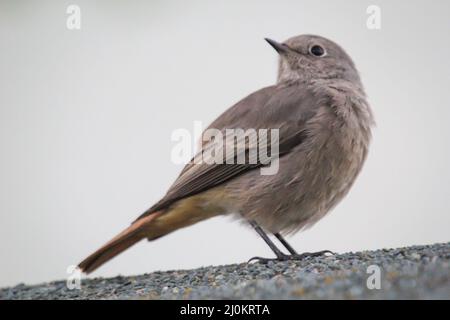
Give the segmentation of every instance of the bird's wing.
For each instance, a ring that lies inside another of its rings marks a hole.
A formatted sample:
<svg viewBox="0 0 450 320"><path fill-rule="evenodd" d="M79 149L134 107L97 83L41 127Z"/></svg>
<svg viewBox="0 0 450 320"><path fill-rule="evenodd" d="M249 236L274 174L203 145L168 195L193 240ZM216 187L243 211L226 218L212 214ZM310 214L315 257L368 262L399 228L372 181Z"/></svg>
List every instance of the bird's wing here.
<svg viewBox="0 0 450 320"><path fill-rule="evenodd" d="M185 167L165 196L157 203L138 218L139 219L155 211L163 209L180 199L193 195L219 185L248 171L268 164L259 157L258 148L269 151L279 149L275 153L270 155L272 159L283 155L291 151L296 146L302 143L306 137L305 124L315 113L315 104L314 93L302 86L282 87L273 86L264 88L248 96L226 111L210 125L207 129L216 129L222 133L222 139L203 143L201 149L193 159ZM279 129L278 146L271 145L271 139L259 139L250 141L245 137L247 143L237 144L243 140L234 142L239 146L244 146L232 154L226 154L227 144L230 145L230 133L227 133L227 129L253 129L257 130L262 129ZM212 148L218 155L223 155L221 163L207 161L212 159ZM235 161L241 156L245 156L245 163ZM196 161L200 159L204 161Z"/></svg>

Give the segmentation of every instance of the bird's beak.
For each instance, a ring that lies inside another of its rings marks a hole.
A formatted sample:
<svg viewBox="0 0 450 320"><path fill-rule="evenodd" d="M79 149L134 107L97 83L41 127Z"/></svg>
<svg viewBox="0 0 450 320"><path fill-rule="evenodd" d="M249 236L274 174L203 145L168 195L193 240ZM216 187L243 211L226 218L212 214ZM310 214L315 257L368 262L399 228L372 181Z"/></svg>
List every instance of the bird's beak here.
<svg viewBox="0 0 450 320"><path fill-rule="evenodd" d="M286 53L288 48L287 47L287 46L271 39L267 38L264 39L280 54L285 53Z"/></svg>

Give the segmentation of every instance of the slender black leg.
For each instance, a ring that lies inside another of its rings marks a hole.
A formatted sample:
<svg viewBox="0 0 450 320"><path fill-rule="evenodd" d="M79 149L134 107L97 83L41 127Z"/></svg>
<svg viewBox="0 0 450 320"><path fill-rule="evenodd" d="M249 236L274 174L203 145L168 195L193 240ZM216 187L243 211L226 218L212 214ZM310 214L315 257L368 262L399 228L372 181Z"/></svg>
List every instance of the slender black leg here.
<svg viewBox="0 0 450 320"><path fill-rule="evenodd" d="M270 239L267 235L262 229L256 222L252 220L253 221L249 221L250 224L255 230L263 239L279 259L281 259L281 258L286 255L282 253ZM255 257L249 260L257 259L257 257Z"/></svg>
<svg viewBox="0 0 450 320"><path fill-rule="evenodd" d="M317 252L310 253L310 252L299 254L296 251L284 238L280 233L274 233L275 236L283 245L289 252L292 255L288 257L290 257L293 259L300 259L306 257L312 257L319 256L325 254L336 254L329 250L324 250Z"/></svg>
<svg viewBox="0 0 450 320"><path fill-rule="evenodd" d="M280 233L274 233L275 236L283 245L292 255L296 255L298 254L295 249L293 249L291 245L284 239Z"/></svg>
<svg viewBox="0 0 450 320"><path fill-rule="evenodd" d="M327 253L334 254L332 251L326 250L321 251L312 253L306 252L307 253L298 254L286 240L278 233L274 234L277 239L282 243L285 248L289 251L290 255L285 254L272 242L268 236L263 230L254 220L248 222L263 239L275 254L277 258L272 259L268 258L256 257L251 258L248 262L256 260L262 263L266 263L270 261L300 260L304 258L311 257L315 257L323 255Z"/></svg>

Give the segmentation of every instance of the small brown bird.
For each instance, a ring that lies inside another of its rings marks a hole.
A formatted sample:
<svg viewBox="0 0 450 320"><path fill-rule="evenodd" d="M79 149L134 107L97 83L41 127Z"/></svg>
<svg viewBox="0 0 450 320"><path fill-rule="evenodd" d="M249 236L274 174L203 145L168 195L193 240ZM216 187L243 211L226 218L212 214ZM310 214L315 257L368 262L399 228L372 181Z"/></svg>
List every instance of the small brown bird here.
<svg viewBox="0 0 450 320"><path fill-rule="evenodd" d="M359 75L351 59L339 45L323 37L311 35L301 35L289 39L283 43L265 39L280 55L277 84L254 92L227 110L208 127L224 132L228 129L278 129L277 153L278 169L276 174L262 175L259 169L267 164L261 162L240 164L230 161L210 164L190 161L162 199L144 213L126 229L79 264L82 271L89 273L142 239L154 240L178 229L218 215L233 214L249 222L267 243L279 259L295 259L322 253L298 254L282 236L311 226L326 214L346 195L361 169L366 157L371 136L371 127L374 123ZM291 254L285 254L270 240L265 231L273 233ZM212 142L202 142L200 156ZM251 146L238 151L248 156ZM257 258L264 261L269 259Z"/></svg>

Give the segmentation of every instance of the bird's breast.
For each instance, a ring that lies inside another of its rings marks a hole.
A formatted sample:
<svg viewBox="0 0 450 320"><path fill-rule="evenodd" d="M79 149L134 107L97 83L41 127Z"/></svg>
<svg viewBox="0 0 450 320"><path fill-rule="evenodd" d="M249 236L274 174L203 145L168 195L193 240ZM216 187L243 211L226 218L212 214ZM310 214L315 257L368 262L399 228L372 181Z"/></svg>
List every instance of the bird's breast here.
<svg viewBox="0 0 450 320"><path fill-rule="evenodd" d="M311 225L321 218L347 194L361 169L366 158L370 141L370 119L362 118L360 107L352 105L352 98L340 100L347 104L335 105L325 105L318 108L316 116L308 123L309 141L303 150L304 160L298 175L303 184L300 189L301 198L305 203L299 206L305 206L306 216L301 219L304 226Z"/></svg>

